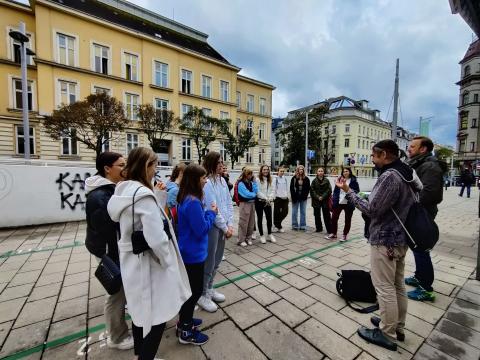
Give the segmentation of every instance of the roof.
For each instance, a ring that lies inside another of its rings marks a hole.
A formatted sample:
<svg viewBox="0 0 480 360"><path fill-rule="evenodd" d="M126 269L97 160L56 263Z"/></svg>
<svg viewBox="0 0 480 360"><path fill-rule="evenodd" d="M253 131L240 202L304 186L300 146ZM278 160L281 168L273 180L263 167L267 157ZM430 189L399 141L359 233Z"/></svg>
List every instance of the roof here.
<svg viewBox="0 0 480 360"><path fill-rule="evenodd" d="M271 89L271 90L275 90L276 89L275 86L272 85L255 79L247 77L243 75L237 74L237 79L238 79L253 83L257 85Z"/></svg>
<svg viewBox="0 0 480 360"><path fill-rule="evenodd" d="M330 98L320 102L298 109L288 112L291 113L302 112L306 111L322 106L328 105L329 111L340 109L353 108L367 112L372 113L378 110L367 109L362 105L369 102L366 100L359 100L357 101L351 98L344 96L340 96L338 97Z"/></svg>
<svg viewBox="0 0 480 360"><path fill-rule="evenodd" d="M223 56L207 43L207 35L198 31L137 6L128 2L120 0L103 0L99 1L91 0L47 0L58 5L71 8L78 11L114 24L166 42L198 53L232 66Z"/></svg>
<svg viewBox="0 0 480 360"><path fill-rule="evenodd" d="M461 61L460 60L460 64L462 64L475 57L480 56L480 40L477 39L477 40L470 44L470 45L465 55Z"/></svg>
<svg viewBox="0 0 480 360"><path fill-rule="evenodd" d="M459 13L461 16L476 34L476 35L480 37L480 2L477 0L449 0L451 9L453 14Z"/></svg>

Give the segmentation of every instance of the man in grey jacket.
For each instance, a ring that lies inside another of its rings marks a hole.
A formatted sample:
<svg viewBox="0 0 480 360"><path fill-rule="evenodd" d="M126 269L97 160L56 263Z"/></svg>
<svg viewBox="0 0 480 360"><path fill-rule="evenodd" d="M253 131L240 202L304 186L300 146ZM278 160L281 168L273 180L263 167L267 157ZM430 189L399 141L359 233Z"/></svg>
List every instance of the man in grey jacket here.
<svg viewBox="0 0 480 360"><path fill-rule="evenodd" d="M422 185L415 173L409 166L401 162L399 158L399 149L396 143L391 140L382 140L372 147L372 160L380 174L378 179L372 190L368 200L362 198L348 187L347 183L337 180L336 186L345 191L348 201L354 204L360 211L371 219L369 230L370 234L369 241L371 248L371 271L372 281L376 291L380 310L380 318L375 316L370 319L375 329L360 327L357 332L364 340L394 351L398 348L395 340L404 341L405 337L404 331L408 300L405 291L404 277L405 257L408 247L406 241L406 235L400 223L396 218L392 210L396 212L403 223L406 218L410 207L414 201L414 193L419 191Z"/></svg>
<svg viewBox="0 0 480 360"><path fill-rule="evenodd" d="M432 155L433 147L433 142L427 137L419 136L413 138L409 145L407 152L409 157L408 164L415 170L423 185L423 189L420 193L420 201L433 219L434 219L438 211L437 205L443 200L443 174L447 171L447 167L446 163L440 161ZM415 275L405 279L406 284L416 287L416 289L408 292L407 294L410 299L421 301L434 301L435 297L432 286L434 279L434 270L429 251L413 251L416 267Z"/></svg>

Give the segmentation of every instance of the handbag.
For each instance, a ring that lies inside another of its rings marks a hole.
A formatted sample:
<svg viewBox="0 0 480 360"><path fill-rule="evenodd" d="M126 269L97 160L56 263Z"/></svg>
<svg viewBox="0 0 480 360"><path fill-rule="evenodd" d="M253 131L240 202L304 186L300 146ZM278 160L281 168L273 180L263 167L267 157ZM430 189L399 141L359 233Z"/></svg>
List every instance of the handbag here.
<svg viewBox="0 0 480 360"><path fill-rule="evenodd" d="M96 277L105 289L109 295L113 295L119 291L122 285L121 273L119 267L107 254L103 255L99 264L95 272Z"/></svg>
<svg viewBox="0 0 480 360"><path fill-rule="evenodd" d="M379 309L376 293L369 272L362 270L342 270L341 273L337 273L339 277L336 283L336 287L337 291L342 298L344 298L348 306L359 313L370 313ZM375 303L377 304L363 308L359 307L355 307L350 303L354 301Z"/></svg>

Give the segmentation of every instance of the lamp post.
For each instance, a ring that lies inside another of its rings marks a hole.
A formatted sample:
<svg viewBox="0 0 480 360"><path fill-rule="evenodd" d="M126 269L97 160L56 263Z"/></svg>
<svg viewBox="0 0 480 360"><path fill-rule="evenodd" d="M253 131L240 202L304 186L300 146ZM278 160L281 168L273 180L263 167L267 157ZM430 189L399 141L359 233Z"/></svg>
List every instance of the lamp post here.
<svg viewBox="0 0 480 360"><path fill-rule="evenodd" d="M23 121L24 143L24 156L25 160L30 160L30 135L29 131L28 104L28 92L27 69L27 55L34 55L34 52L28 49L28 52L25 44L30 41L26 34L25 23L20 22L19 26L19 30L13 30L9 32L9 36L20 43L21 74L22 86L22 115Z"/></svg>
<svg viewBox="0 0 480 360"><path fill-rule="evenodd" d="M306 173L308 174L308 135L308 120L309 110L306 111L305 130L305 163Z"/></svg>

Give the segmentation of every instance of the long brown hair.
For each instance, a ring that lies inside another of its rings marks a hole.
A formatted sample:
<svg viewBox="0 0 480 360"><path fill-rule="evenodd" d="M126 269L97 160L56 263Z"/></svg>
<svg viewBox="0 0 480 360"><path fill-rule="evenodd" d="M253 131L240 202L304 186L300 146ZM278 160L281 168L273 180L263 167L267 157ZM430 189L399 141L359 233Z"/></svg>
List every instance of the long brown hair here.
<svg viewBox="0 0 480 360"><path fill-rule="evenodd" d="M137 147L132 150L128 155L127 164L123 171L123 175L126 180L133 180L138 181L150 189L153 190L151 179L147 179L147 168L158 161L157 155L153 151L152 149L144 147Z"/></svg>
<svg viewBox="0 0 480 360"><path fill-rule="evenodd" d="M179 186L179 191L177 197L177 202L180 203L188 196L192 196L197 198L202 201L203 197L203 189L200 183L201 178L206 175L206 170L201 166L195 163L191 163L185 168L182 179Z"/></svg>
<svg viewBox="0 0 480 360"><path fill-rule="evenodd" d="M306 177L305 170L304 166L302 165L298 165L295 171L295 176L298 180L298 178L304 179ZM303 174L301 175L299 174L299 170L302 169L303 169Z"/></svg>
<svg viewBox="0 0 480 360"><path fill-rule="evenodd" d="M203 160L203 166L207 172L207 176L213 176L215 179L216 175L217 167L221 158L221 154L217 152L213 151L209 151L205 156Z"/></svg>
<svg viewBox="0 0 480 360"><path fill-rule="evenodd" d="M253 172L249 167L244 167L242 171L241 175L239 179L241 181L248 181L247 176L254 173Z"/></svg>
<svg viewBox="0 0 480 360"><path fill-rule="evenodd" d="M270 168L268 165L263 165L260 167L259 174L259 178L260 182L263 182L264 180L263 174L262 172L263 168L267 167L269 171L269 172L266 178L269 185L271 184L272 180L272 178Z"/></svg>
<svg viewBox="0 0 480 360"><path fill-rule="evenodd" d="M174 182L180 175L185 169L187 165L185 163L181 162L175 166L170 177L170 181Z"/></svg>

